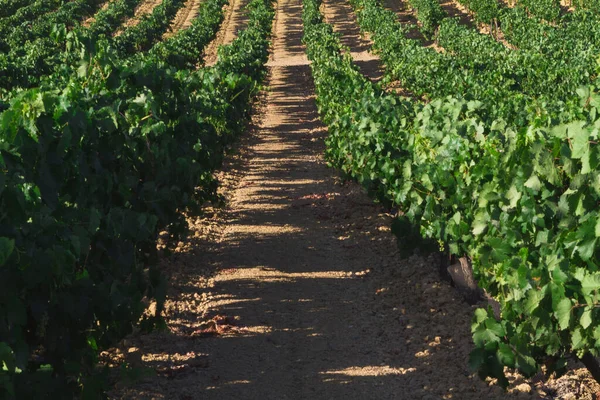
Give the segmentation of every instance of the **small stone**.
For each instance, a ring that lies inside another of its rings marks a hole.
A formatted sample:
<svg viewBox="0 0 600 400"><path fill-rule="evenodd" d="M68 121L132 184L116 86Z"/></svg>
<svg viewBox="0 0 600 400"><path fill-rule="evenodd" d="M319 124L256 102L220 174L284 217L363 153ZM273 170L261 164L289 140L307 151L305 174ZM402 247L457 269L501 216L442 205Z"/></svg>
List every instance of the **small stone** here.
<svg viewBox="0 0 600 400"><path fill-rule="evenodd" d="M530 393L532 389L530 385L526 383L521 383L514 388L515 391L520 392L526 393Z"/></svg>

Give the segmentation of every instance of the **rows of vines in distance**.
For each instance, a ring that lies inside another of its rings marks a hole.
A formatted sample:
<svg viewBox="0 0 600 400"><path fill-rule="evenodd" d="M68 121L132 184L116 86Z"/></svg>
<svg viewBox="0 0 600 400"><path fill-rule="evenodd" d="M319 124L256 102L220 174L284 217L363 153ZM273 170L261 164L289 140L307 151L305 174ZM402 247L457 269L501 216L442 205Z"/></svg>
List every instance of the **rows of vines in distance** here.
<svg viewBox="0 0 600 400"><path fill-rule="evenodd" d="M222 21L224 0L204 0L191 27L162 40L178 10L185 5L183 0L165 0L131 26L114 35L128 19L133 17L141 0L114 0L104 8L99 0L45 1L0 0L0 10L11 6L14 13L0 13L0 142L0 385L0 398L101 398L108 386L109 368L98 368L98 354L135 330L148 330L164 324L160 318L167 282L158 267L156 245L160 232L166 231L169 244L185 233L187 225L181 210L192 210L216 196L216 183L212 173L221 163L225 147L240 134L249 113L250 103L264 74L273 10L269 0L254 0L249 3L249 24L232 43L219 49L219 61L212 67L203 67L203 49L214 37ZM144 312L150 303L156 303L155 314ZM80 22L94 15L93 22L85 27Z"/></svg>
<svg viewBox="0 0 600 400"><path fill-rule="evenodd" d="M500 304L499 316L490 308L476 310L472 328L475 347L469 363L484 377L493 377L506 386L505 367L516 368L529 377L545 366L547 372L564 371L568 359L582 359L598 381L597 357L600 347L598 245L600 218L597 208L600 193L598 138L600 127L598 81L600 46L600 19L595 1L576 2L572 11L565 12L557 0L523 0L510 8L495 0L460 0L478 23L491 25L486 35L476 26L468 27L447 16L436 0L412 0L408 2L419 21L418 25L403 24L377 0L351 0L362 30L369 33L385 67L385 82L396 81L414 97L400 97L367 80L349 59L341 56L340 41L320 15L318 0L306 0L304 6L305 41L316 85L318 108L329 129L327 156L330 162L366 186L372 194L403 211L392 227L402 243L412 245L414 235L435 241L453 258L469 257L480 286ZM426 47L419 36L435 40L437 47ZM421 36L409 34L419 29Z"/></svg>

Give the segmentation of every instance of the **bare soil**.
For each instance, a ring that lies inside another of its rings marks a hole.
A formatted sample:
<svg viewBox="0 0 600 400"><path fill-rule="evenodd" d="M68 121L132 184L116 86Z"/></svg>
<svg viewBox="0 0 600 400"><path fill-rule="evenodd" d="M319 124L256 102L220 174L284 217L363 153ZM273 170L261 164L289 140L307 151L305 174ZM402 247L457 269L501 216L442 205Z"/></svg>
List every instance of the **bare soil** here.
<svg viewBox="0 0 600 400"><path fill-rule="evenodd" d="M332 25L335 32L339 34L341 43L350 54L354 62L358 67L362 74L375 83L380 82L385 91L392 92L405 97L415 97L413 93L403 87L400 81L395 81L383 82L382 80L385 74L385 67L377 54L372 51L372 47L373 43L369 35L361 32L358 24L356 15L349 3L344 1L324 0L321 6L321 10L327 23Z"/></svg>
<svg viewBox="0 0 600 400"><path fill-rule="evenodd" d="M230 44L237 37L238 33L246 27L248 22L248 14L245 7L249 2L249 0L230 0L224 10L225 14L221 29L220 29L215 38L206 48L204 59L205 65L210 66L214 65L218 59L218 49L220 46Z"/></svg>
<svg viewBox="0 0 600 400"><path fill-rule="evenodd" d="M254 120L236 153L230 155L220 176L226 207L207 208L203 216L190 220L193 234L178 246L174 255L163 260L163 267L171 281L165 315L169 330L130 337L118 348L102 355L107 359L153 370L154 376L128 384L121 382L110 392L110 399L278 399L533 399L547 397L547 387L512 375L509 392L481 380L467 369L467 359L472 346L469 328L473 310L448 283L440 280L436 257L400 257L390 227L392 216L369 198L357 184L340 179L323 159L326 130L318 118L309 64L302 43L301 0L279 0L277 8L267 84L256 107ZM237 29L236 23L225 23L229 38ZM351 47L363 40L355 37Z"/></svg>
<svg viewBox="0 0 600 400"><path fill-rule="evenodd" d="M175 17L172 22L169 30L163 35L163 39L166 39L174 35L181 30L189 28L194 20L198 14L199 7L203 0L187 0L183 7L179 9Z"/></svg>
<svg viewBox="0 0 600 400"><path fill-rule="evenodd" d="M574 12L576 9L573 0L560 0L561 14L562 15Z"/></svg>
<svg viewBox="0 0 600 400"><path fill-rule="evenodd" d="M332 25L335 32L339 33L342 45L349 49L351 55L354 62L359 68L362 74L374 82L380 81L383 76L383 70L380 59L370 51L372 43L369 38L362 35L356 21L356 16L352 8L349 3L345 1L329 0L324 0L321 9L326 22Z"/></svg>

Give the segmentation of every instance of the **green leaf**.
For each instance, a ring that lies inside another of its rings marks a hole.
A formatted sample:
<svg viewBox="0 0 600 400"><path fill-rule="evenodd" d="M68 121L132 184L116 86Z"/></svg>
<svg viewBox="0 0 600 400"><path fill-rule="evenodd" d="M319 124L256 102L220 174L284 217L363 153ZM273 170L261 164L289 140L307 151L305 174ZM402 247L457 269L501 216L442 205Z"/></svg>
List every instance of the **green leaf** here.
<svg viewBox="0 0 600 400"><path fill-rule="evenodd" d="M515 363L515 355L509 345L508 345L504 343L500 343L498 349L497 355L500 362L504 365L510 367L514 367Z"/></svg>
<svg viewBox="0 0 600 400"><path fill-rule="evenodd" d="M0 366L5 370L13 373L16 368L16 363L13 351L8 344L4 342L0 342Z"/></svg>
<svg viewBox="0 0 600 400"><path fill-rule="evenodd" d="M534 174L526 181L524 185L529 188L537 192L539 191L541 187L541 183L538 177Z"/></svg>
<svg viewBox="0 0 600 400"><path fill-rule="evenodd" d="M482 221L475 221L473 224L473 226L472 233L477 236L481 234L485 231L487 227L487 223L486 223Z"/></svg>
<svg viewBox="0 0 600 400"><path fill-rule="evenodd" d="M515 208L522 195L518 190L515 185L512 185L506 194L506 198L509 200L510 208Z"/></svg>
<svg viewBox="0 0 600 400"><path fill-rule="evenodd" d="M513 251L512 247L507 241L500 238L490 238L487 242L491 249L490 256L493 260L497 262L501 262L509 258Z"/></svg>
<svg viewBox="0 0 600 400"><path fill-rule="evenodd" d="M520 371L522 372L527 376L531 376L537 372L538 368L537 364L534 358L528 355L518 354L517 357L517 365Z"/></svg>
<svg viewBox="0 0 600 400"><path fill-rule="evenodd" d="M571 139L572 151L572 158L576 159L580 159L586 155L589 151L589 133L584 127L585 122L579 121L573 123L569 125L567 133L568 137Z"/></svg>
<svg viewBox="0 0 600 400"><path fill-rule="evenodd" d="M412 163L410 159L404 162L402 172L403 177L405 180L409 180L412 176Z"/></svg>
<svg viewBox="0 0 600 400"><path fill-rule="evenodd" d="M543 244L547 244L548 242L549 232L548 230L545 230L537 232L535 246L538 247Z"/></svg>
<svg viewBox="0 0 600 400"><path fill-rule="evenodd" d="M581 104L582 107L586 105L586 104L589 100L591 93L590 87L586 86L581 86L576 89L576 93L580 96L582 101Z"/></svg>
<svg viewBox="0 0 600 400"><path fill-rule="evenodd" d="M89 64L86 62L82 62L78 68L77 69L77 76L81 78L86 77L88 73Z"/></svg>
<svg viewBox="0 0 600 400"><path fill-rule="evenodd" d="M475 235L479 235L483 233L487 228L488 227L489 215L484 212L480 212L475 215L475 218L472 227L472 233Z"/></svg>
<svg viewBox="0 0 600 400"><path fill-rule="evenodd" d="M591 259L595 251L597 238L593 238L595 239L588 240L583 242L577 246L577 251L583 261L587 261Z"/></svg>
<svg viewBox="0 0 600 400"><path fill-rule="evenodd" d="M434 187L428 175L426 174L424 174L421 179L421 182L426 189L430 191L432 191Z"/></svg>
<svg viewBox="0 0 600 400"><path fill-rule="evenodd" d="M585 274L581 280L582 292L584 295L588 295L592 292L600 289L600 273L595 273L593 274Z"/></svg>
<svg viewBox="0 0 600 400"><path fill-rule="evenodd" d="M475 313L475 321L472 325L473 339L477 347L486 347L487 344L492 343L500 342L500 337L502 337L506 334L502 326L494 317L489 315L489 312L483 309L478 309Z"/></svg>
<svg viewBox="0 0 600 400"><path fill-rule="evenodd" d="M95 208L91 208L90 211L90 217L89 221L88 230L91 233L97 233L95 232L99 229L101 222L101 215L99 211Z"/></svg>
<svg viewBox="0 0 600 400"><path fill-rule="evenodd" d="M560 197L558 204L558 208L561 213L565 215L566 215L570 212L570 208L568 200L568 194L566 193Z"/></svg>
<svg viewBox="0 0 600 400"><path fill-rule="evenodd" d="M554 309L554 314L558 321L561 330L567 329L569 326L571 314L572 304L571 299L565 298L558 302L555 311Z"/></svg>
<svg viewBox="0 0 600 400"><path fill-rule="evenodd" d="M0 237L0 267L4 265L8 260L12 253L14 249L15 244L13 239L11 239L4 237Z"/></svg>
<svg viewBox="0 0 600 400"><path fill-rule="evenodd" d="M592 322L592 312L590 309L586 309L583 313L580 319L580 323L583 328L585 329L590 326L590 325Z"/></svg>
<svg viewBox="0 0 600 400"><path fill-rule="evenodd" d="M457 225L460 224L461 219L461 215L460 211L457 211L453 216L452 218L453 220Z"/></svg>
<svg viewBox="0 0 600 400"><path fill-rule="evenodd" d="M549 283L549 286L552 297L552 307L553 311L557 307L559 302L565 298L565 290L563 285L559 284L557 284L555 280Z"/></svg>
<svg viewBox="0 0 600 400"><path fill-rule="evenodd" d="M488 317L488 313L485 309L481 308L479 308L474 311L475 316L475 321L474 326L476 327L480 324L484 322Z"/></svg>
<svg viewBox="0 0 600 400"><path fill-rule="evenodd" d="M575 350L580 349L584 347L587 341L585 337L583 336L580 328L576 328L572 333L571 336L571 340L572 348Z"/></svg>
<svg viewBox="0 0 600 400"><path fill-rule="evenodd" d="M600 326L596 326L593 331L593 337L596 341L596 346L594 347L599 347L600 343Z"/></svg>
<svg viewBox="0 0 600 400"><path fill-rule="evenodd" d="M488 318L485 323L486 328L497 336L504 336L505 334L504 328L502 326L500 322L499 322L494 318Z"/></svg>
<svg viewBox="0 0 600 400"><path fill-rule="evenodd" d="M558 266L552 270L552 279L557 283L561 284L567 281L568 277L568 275L559 267L561 266Z"/></svg>
<svg viewBox="0 0 600 400"><path fill-rule="evenodd" d="M486 353L485 349L479 348L475 348L469 355L469 359L468 364L470 369L474 371L475 371L479 370L482 365L484 364L485 360Z"/></svg>
<svg viewBox="0 0 600 400"><path fill-rule="evenodd" d="M546 293L542 290L531 289L527 293L527 299L525 302L525 311L530 315L535 311L544 297Z"/></svg>
<svg viewBox="0 0 600 400"><path fill-rule="evenodd" d="M88 345L94 350L98 350L98 346L96 341L94 337L90 336L87 339Z"/></svg>

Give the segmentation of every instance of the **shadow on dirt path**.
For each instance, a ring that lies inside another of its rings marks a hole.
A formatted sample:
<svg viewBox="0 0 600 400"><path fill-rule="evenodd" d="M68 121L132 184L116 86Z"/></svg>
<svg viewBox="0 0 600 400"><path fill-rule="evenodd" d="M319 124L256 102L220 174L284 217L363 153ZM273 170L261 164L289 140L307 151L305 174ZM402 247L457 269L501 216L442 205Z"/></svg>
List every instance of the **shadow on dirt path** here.
<svg viewBox="0 0 600 400"><path fill-rule="evenodd" d="M332 0L325 0L322 4L322 11L327 23L331 24L336 32L340 34L340 40L343 46L349 49L354 62L359 68L362 74L369 78L371 81L378 82L383 76L383 69L379 57L371 53L372 42L368 38L361 35L360 29L357 23L355 14L351 6L347 1Z"/></svg>
<svg viewBox="0 0 600 400"><path fill-rule="evenodd" d="M246 7L250 0L230 0L224 7L224 18L215 38L206 46L204 59L205 65L210 66L214 65L218 59L218 49L220 46L227 45L234 41L240 31L246 28L248 21L248 11Z"/></svg>

